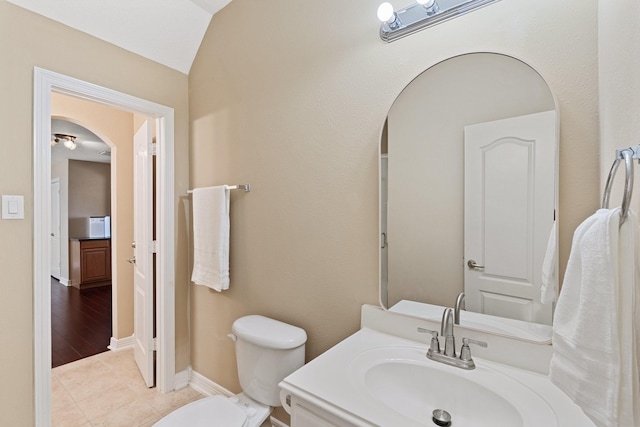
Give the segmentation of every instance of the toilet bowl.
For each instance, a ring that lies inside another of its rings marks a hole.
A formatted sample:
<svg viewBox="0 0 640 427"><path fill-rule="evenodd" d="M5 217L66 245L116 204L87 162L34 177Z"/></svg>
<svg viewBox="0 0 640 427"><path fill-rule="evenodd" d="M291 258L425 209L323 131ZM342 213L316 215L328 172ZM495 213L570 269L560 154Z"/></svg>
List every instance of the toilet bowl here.
<svg viewBox="0 0 640 427"><path fill-rule="evenodd" d="M278 383L304 364L304 345L306 341L306 332L302 329L264 316L253 315L240 318L234 322L230 336L236 343L236 355L240 385L244 392L231 397L213 396L201 399L179 408L156 423L155 427L259 427L267 418L275 406L280 406Z"/></svg>

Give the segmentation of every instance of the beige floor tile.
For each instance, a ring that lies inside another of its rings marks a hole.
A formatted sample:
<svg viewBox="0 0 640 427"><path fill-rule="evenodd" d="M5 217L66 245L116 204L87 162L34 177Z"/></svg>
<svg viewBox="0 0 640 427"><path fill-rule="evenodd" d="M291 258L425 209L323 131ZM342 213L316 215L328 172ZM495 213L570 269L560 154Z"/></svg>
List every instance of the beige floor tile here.
<svg viewBox="0 0 640 427"><path fill-rule="evenodd" d="M97 419L91 421L92 427L139 427L152 420L157 419L160 415L145 401L141 399L138 399L112 412Z"/></svg>
<svg viewBox="0 0 640 427"><path fill-rule="evenodd" d="M173 406L169 410L165 412L165 415L187 404L200 399L204 398L205 396L200 394L200 393L195 392L198 394L181 403Z"/></svg>
<svg viewBox="0 0 640 427"><path fill-rule="evenodd" d="M98 359L92 357L55 368L56 372L55 374L56 378L65 385L71 382L84 379L98 372L104 372L108 367Z"/></svg>
<svg viewBox="0 0 640 427"><path fill-rule="evenodd" d="M148 388L144 382L135 362L132 350L124 350L116 352L107 352L52 369L52 405L55 413L53 427L150 427L165 415L180 407L205 396L190 388L186 388L162 395L156 388Z"/></svg>
<svg viewBox="0 0 640 427"><path fill-rule="evenodd" d="M88 397L77 401L77 405L90 421L108 414L139 398L137 395L130 387L120 384L102 391L97 394Z"/></svg>
<svg viewBox="0 0 640 427"><path fill-rule="evenodd" d="M75 371L73 376L60 376L60 382L62 383L74 400L78 401L101 394L105 390L115 387L121 383L117 376L110 370L102 368L91 368L83 371L81 376Z"/></svg>
<svg viewBox="0 0 640 427"><path fill-rule="evenodd" d="M125 375L120 377L122 384L126 385L136 393L139 398L147 399L151 397L157 393L157 388L151 388L147 387L139 374L136 378L134 375L128 376Z"/></svg>
<svg viewBox="0 0 640 427"><path fill-rule="evenodd" d="M146 422L141 425L140 427L151 427L163 417L163 415L158 415L157 417ZM187 427L186 425L185 427Z"/></svg>
<svg viewBox="0 0 640 427"><path fill-rule="evenodd" d="M52 369L52 374L58 376L65 373L69 371L74 371L81 370L88 366L94 366L101 363L98 355L96 355L63 365L57 367Z"/></svg>
<svg viewBox="0 0 640 427"><path fill-rule="evenodd" d="M70 396L62 384L57 377L53 376L52 376L51 380L52 400L55 400L56 397L69 396L67 397L71 398Z"/></svg>
<svg viewBox="0 0 640 427"><path fill-rule="evenodd" d="M199 398L202 397L198 392L188 387L180 390L165 394L158 392L146 400L159 414L166 414Z"/></svg>
<svg viewBox="0 0 640 427"><path fill-rule="evenodd" d="M52 427L79 427L87 425L89 421L82 411L77 406L72 400L62 403L59 400L52 405Z"/></svg>
<svg viewBox="0 0 640 427"><path fill-rule="evenodd" d="M97 358L108 365L115 368L120 368L123 364L130 363L135 363L133 353L133 349L123 349L125 350L111 351L105 352L98 355L97 354Z"/></svg>

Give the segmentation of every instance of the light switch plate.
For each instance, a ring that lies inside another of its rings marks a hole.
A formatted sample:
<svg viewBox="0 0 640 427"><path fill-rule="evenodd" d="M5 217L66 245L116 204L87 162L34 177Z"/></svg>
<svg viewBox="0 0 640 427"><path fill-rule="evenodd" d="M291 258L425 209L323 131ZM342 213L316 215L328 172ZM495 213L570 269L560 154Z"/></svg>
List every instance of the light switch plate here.
<svg viewBox="0 0 640 427"><path fill-rule="evenodd" d="M20 195L2 195L2 219L24 219L24 196Z"/></svg>

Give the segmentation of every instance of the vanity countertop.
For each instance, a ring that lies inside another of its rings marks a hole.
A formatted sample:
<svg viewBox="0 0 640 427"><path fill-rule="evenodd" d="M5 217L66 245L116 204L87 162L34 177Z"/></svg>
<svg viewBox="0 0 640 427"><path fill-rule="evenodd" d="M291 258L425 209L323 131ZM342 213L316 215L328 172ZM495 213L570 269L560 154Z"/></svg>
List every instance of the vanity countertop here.
<svg viewBox="0 0 640 427"><path fill-rule="evenodd" d="M83 241L102 240L111 240L111 238L109 237L70 237L69 240L72 241Z"/></svg>
<svg viewBox="0 0 640 427"><path fill-rule="evenodd" d="M394 411L371 396L362 386L354 372L363 370L361 365L362 355L386 349L397 349L426 354L428 346L422 343L390 335L367 328L363 328L287 377L280 384L284 392L294 395L355 426L425 426L424 422L418 423L414 420L403 416L402 411ZM573 402L544 375L474 357L477 367L486 366L505 375L521 384L527 393L533 393L539 396L551 417L555 416L558 427L568 425L593 426L591 422ZM438 384L425 382L424 387L438 387ZM461 376L478 374L466 374L467 371L462 370ZM483 385L490 388L490 384Z"/></svg>

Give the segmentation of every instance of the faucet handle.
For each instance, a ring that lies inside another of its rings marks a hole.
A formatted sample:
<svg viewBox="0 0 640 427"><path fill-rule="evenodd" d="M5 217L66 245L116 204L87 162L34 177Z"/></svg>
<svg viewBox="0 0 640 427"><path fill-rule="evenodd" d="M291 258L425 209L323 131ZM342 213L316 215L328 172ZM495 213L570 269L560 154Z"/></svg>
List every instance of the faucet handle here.
<svg viewBox="0 0 640 427"><path fill-rule="evenodd" d="M463 345L467 345L471 343L472 344L477 345L481 347L486 348L488 347L488 343L483 341L467 338L466 337L462 339L463 343Z"/></svg>
<svg viewBox="0 0 640 427"><path fill-rule="evenodd" d="M429 350L434 353L440 353L440 349L438 337L438 332L433 330L425 329L427 328L418 327L417 330L420 333L430 333L432 336Z"/></svg>
<svg viewBox="0 0 640 427"><path fill-rule="evenodd" d="M463 337L462 342L463 344L460 350L460 359L464 361L472 361L471 354L469 344L477 345L484 348L488 348L488 343L486 342Z"/></svg>

